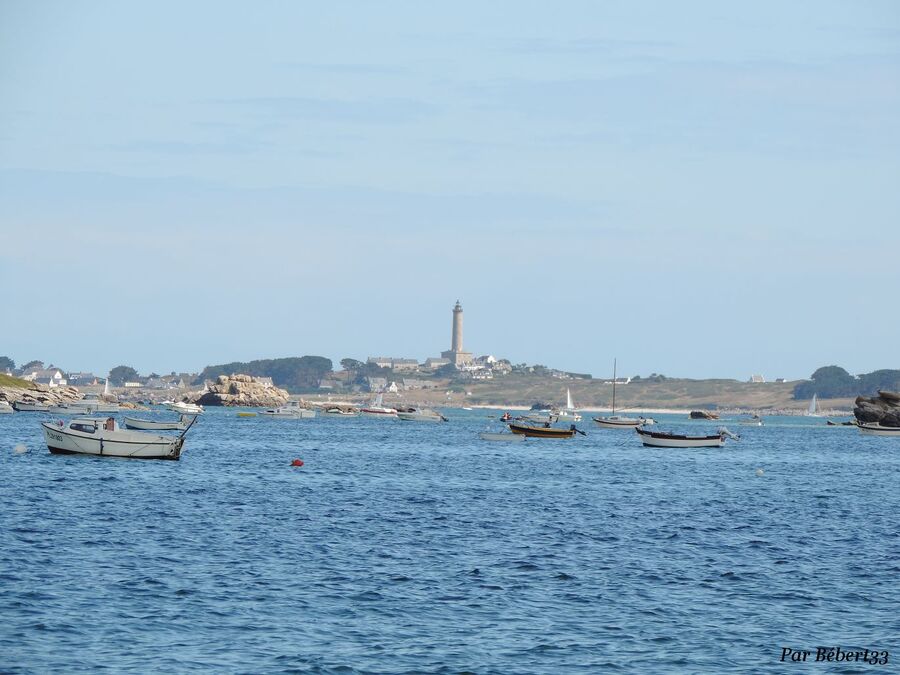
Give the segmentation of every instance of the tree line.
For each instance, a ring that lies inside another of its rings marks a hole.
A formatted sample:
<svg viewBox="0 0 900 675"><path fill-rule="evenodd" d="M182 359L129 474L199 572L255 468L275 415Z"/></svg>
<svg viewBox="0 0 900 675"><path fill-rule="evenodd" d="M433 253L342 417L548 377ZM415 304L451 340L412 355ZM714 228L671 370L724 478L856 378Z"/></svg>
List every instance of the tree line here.
<svg viewBox="0 0 900 675"><path fill-rule="evenodd" d="M900 370L884 369L854 376L841 367L833 365L817 369L811 376L810 380L798 383L794 389L793 396L795 400L802 400L811 399L814 394L822 398L841 398L854 397L859 395L868 396L875 395L878 390L887 390L896 391L900 390Z"/></svg>

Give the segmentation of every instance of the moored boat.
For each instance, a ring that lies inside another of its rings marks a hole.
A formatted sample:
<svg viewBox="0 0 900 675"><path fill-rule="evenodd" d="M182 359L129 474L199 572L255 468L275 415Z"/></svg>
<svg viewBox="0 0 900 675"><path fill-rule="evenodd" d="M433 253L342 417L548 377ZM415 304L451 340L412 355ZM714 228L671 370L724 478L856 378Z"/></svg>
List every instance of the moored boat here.
<svg viewBox="0 0 900 675"><path fill-rule="evenodd" d="M411 408L404 410L399 410L395 413L399 419L405 421L436 422L445 422L449 419L438 412L429 408Z"/></svg>
<svg viewBox="0 0 900 675"><path fill-rule="evenodd" d="M295 401L291 400L286 403L286 405L276 408L263 411L258 414L271 417L300 419L313 418L316 416L316 411L303 406L300 401Z"/></svg>
<svg viewBox="0 0 900 675"><path fill-rule="evenodd" d="M883 436L900 437L900 427L895 427L883 426L878 423L865 423L859 422L858 427L861 433L867 435Z"/></svg>
<svg viewBox="0 0 900 675"><path fill-rule="evenodd" d="M556 412L557 421L562 422L578 422L582 421L582 417L574 407L573 400L569 388L567 388L567 400L566 407Z"/></svg>
<svg viewBox="0 0 900 675"><path fill-rule="evenodd" d="M608 428L631 429L639 426L656 424L653 419L641 417L635 418L624 416L609 416L605 417L596 417L592 419L600 428Z"/></svg>
<svg viewBox="0 0 900 675"><path fill-rule="evenodd" d="M692 436L663 432L651 431L638 427L634 429L639 436L644 446L653 447L682 448L715 447L722 447L725 443L726 438L739 439L722 427L716 434L697 436Z"/></svg>
<svg viewBox="0 0 900 675"><path fill-rule="evenodd" d="M595 423L601 428L614 429L632 429L638 426L654 424L654 420L648 418L640 417L634 418L615 414L616 408L617 363L617 359L614 359L614 367L612 383L612 395L611 416L601 416L592 418Z"/></svg>
<svg viewBox="0 0 900 675"><path fill-rule="evenodd" d="M14 409L7 401L3 400L5 401L0 401L0 414L10 414L16 411Z"/></svg>
<svg viewBox="0 0 900 675"><path fill-rule="evenodd" d="M175 412L193 415L198 415L203 414L204 410L202 406L197 404L180 401L166 404L166 407L170 410Z"/></svg>
<svg viewBox="0 0 900 675"><path fill-rule="evenodd" d="M181 431L186 429L196 417L182 414L176 421L150 420L127 417L123 417L124 426L128 429L148 431L155 430L176 430Z"/></svg>
<svg viewBox="0 0 900 675"><path fill-rule="evenodd" d="M755 414L748 417L740 418L738 421L739 424L746 426L763 426L763 422L762 418L758 415Z"/></svg>
<svg viewBox="0 0 900 675"><path fill-rule="evenodd" d="M342 418L359 417L360 413L359 409L333 406L334 407L326 407L321 414L328 417L337 417Z"/></svg>
<svg viewBox="0 0 900 675"><path fill-rule="evenodd" d="M45 422L41 424L49 450L53 454L79 454L125 458L179 460L181 453L187 428L177 437L155 435L140 431L120 430L114 419L114 418L76 418L68 422L58 421L53 423Z"/></svg>
<svg viewBox="0 0 900 675"><path fill-rule="evenodd" d="M559 439L572 438L578 430L572 424L569 429L556 428L548 426L536 426L520 423L509 423L509 427L512 433L530 437L549 438L555 438Z"/></svg>
<svg viewBox="0 0 900 675"><path fill-rule="evenodd" d="M383 406L383 394L379 393L375 398L373 402L370 406L360 409L361 415L366 417L381 418L397 418L397 410L394 408Z"/></svg>
<svg viewBox="0 0 900 675"><path fill-rule="evenodd" d="M13 403L13 407L16 411L23 412L49 412L50 404L41 403L34 401L16 401Z"/></svg>

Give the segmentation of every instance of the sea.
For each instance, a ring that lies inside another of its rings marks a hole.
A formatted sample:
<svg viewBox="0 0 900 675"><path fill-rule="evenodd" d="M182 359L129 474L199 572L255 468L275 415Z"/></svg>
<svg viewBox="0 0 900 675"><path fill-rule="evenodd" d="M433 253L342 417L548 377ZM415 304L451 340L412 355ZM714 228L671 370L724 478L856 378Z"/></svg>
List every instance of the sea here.
<svg viewBox="0 0 900 675"><path fill-rule="evenodd" d="M40 412L0 416L0 673L629 673L900 673L900 439L862 436L855 428L826 426L823 418L766 417L764 427L741 426L736 419L691 422L683 415L659 415L657 428L699 433L724 425L741 437L720 449L658 449L642 447L633 431L599 429L587 416L572 440L530 439L517 444L481 441L479 431L502 430L497 411L442 409L449 422L432 424L366 418L291 420L236 416L237 409L209 409L188 433L181 461L146 461L50 455L43 441ZM823 649L887 653L886 664L831 659ZM161 419L174 414L156 411L142 416Z"/></svg>

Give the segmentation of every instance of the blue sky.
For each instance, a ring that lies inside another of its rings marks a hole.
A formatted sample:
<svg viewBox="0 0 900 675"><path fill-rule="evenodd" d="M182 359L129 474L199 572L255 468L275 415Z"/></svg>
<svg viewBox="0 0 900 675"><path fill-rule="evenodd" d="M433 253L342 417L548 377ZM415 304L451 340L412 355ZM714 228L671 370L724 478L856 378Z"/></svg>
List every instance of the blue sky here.
<svg viewBox="0 0 900 675"><path fill-rule="evenodd" d="M894 305L900 243L900 6L892 2L719 2L411 3L89 3L7 2L0 5L0 284L4 289L2 355L100 372L124 363L143 371L198 370L207 364L294 355L428 357L448 348L452 305L458 297L465 307L467 349L602 376L617 356L625 373L702 377L807 377L817 366L837 363L856 373L896 366L900 324Z"/></svg>

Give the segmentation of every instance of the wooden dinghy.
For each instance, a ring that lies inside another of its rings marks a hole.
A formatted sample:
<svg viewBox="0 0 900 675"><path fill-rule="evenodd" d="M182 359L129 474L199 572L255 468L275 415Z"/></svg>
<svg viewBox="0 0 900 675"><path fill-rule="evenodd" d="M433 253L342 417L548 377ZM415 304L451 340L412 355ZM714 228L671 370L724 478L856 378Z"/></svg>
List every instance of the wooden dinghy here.
<svg viewBox="0 0 900 675"><path fill-rule="evenodd" d="M638 427L634 430L639 436L644 446L653 447L682 448L713 447L722 447L725 443L726 438L739 439L725 429L720 429L716 434L699 436L693 436L677 434L666 432L651 431Z"/></svg>
<svg viewBox="0 0 900 675"><path fill-rule="evenodd" d="M508 425L512 433L522 435L528 437L549 438L564 439L573 437L578 431L573 425L567 429L556 428L544 426L538 426L516 423L511 423Z"/></svg>

